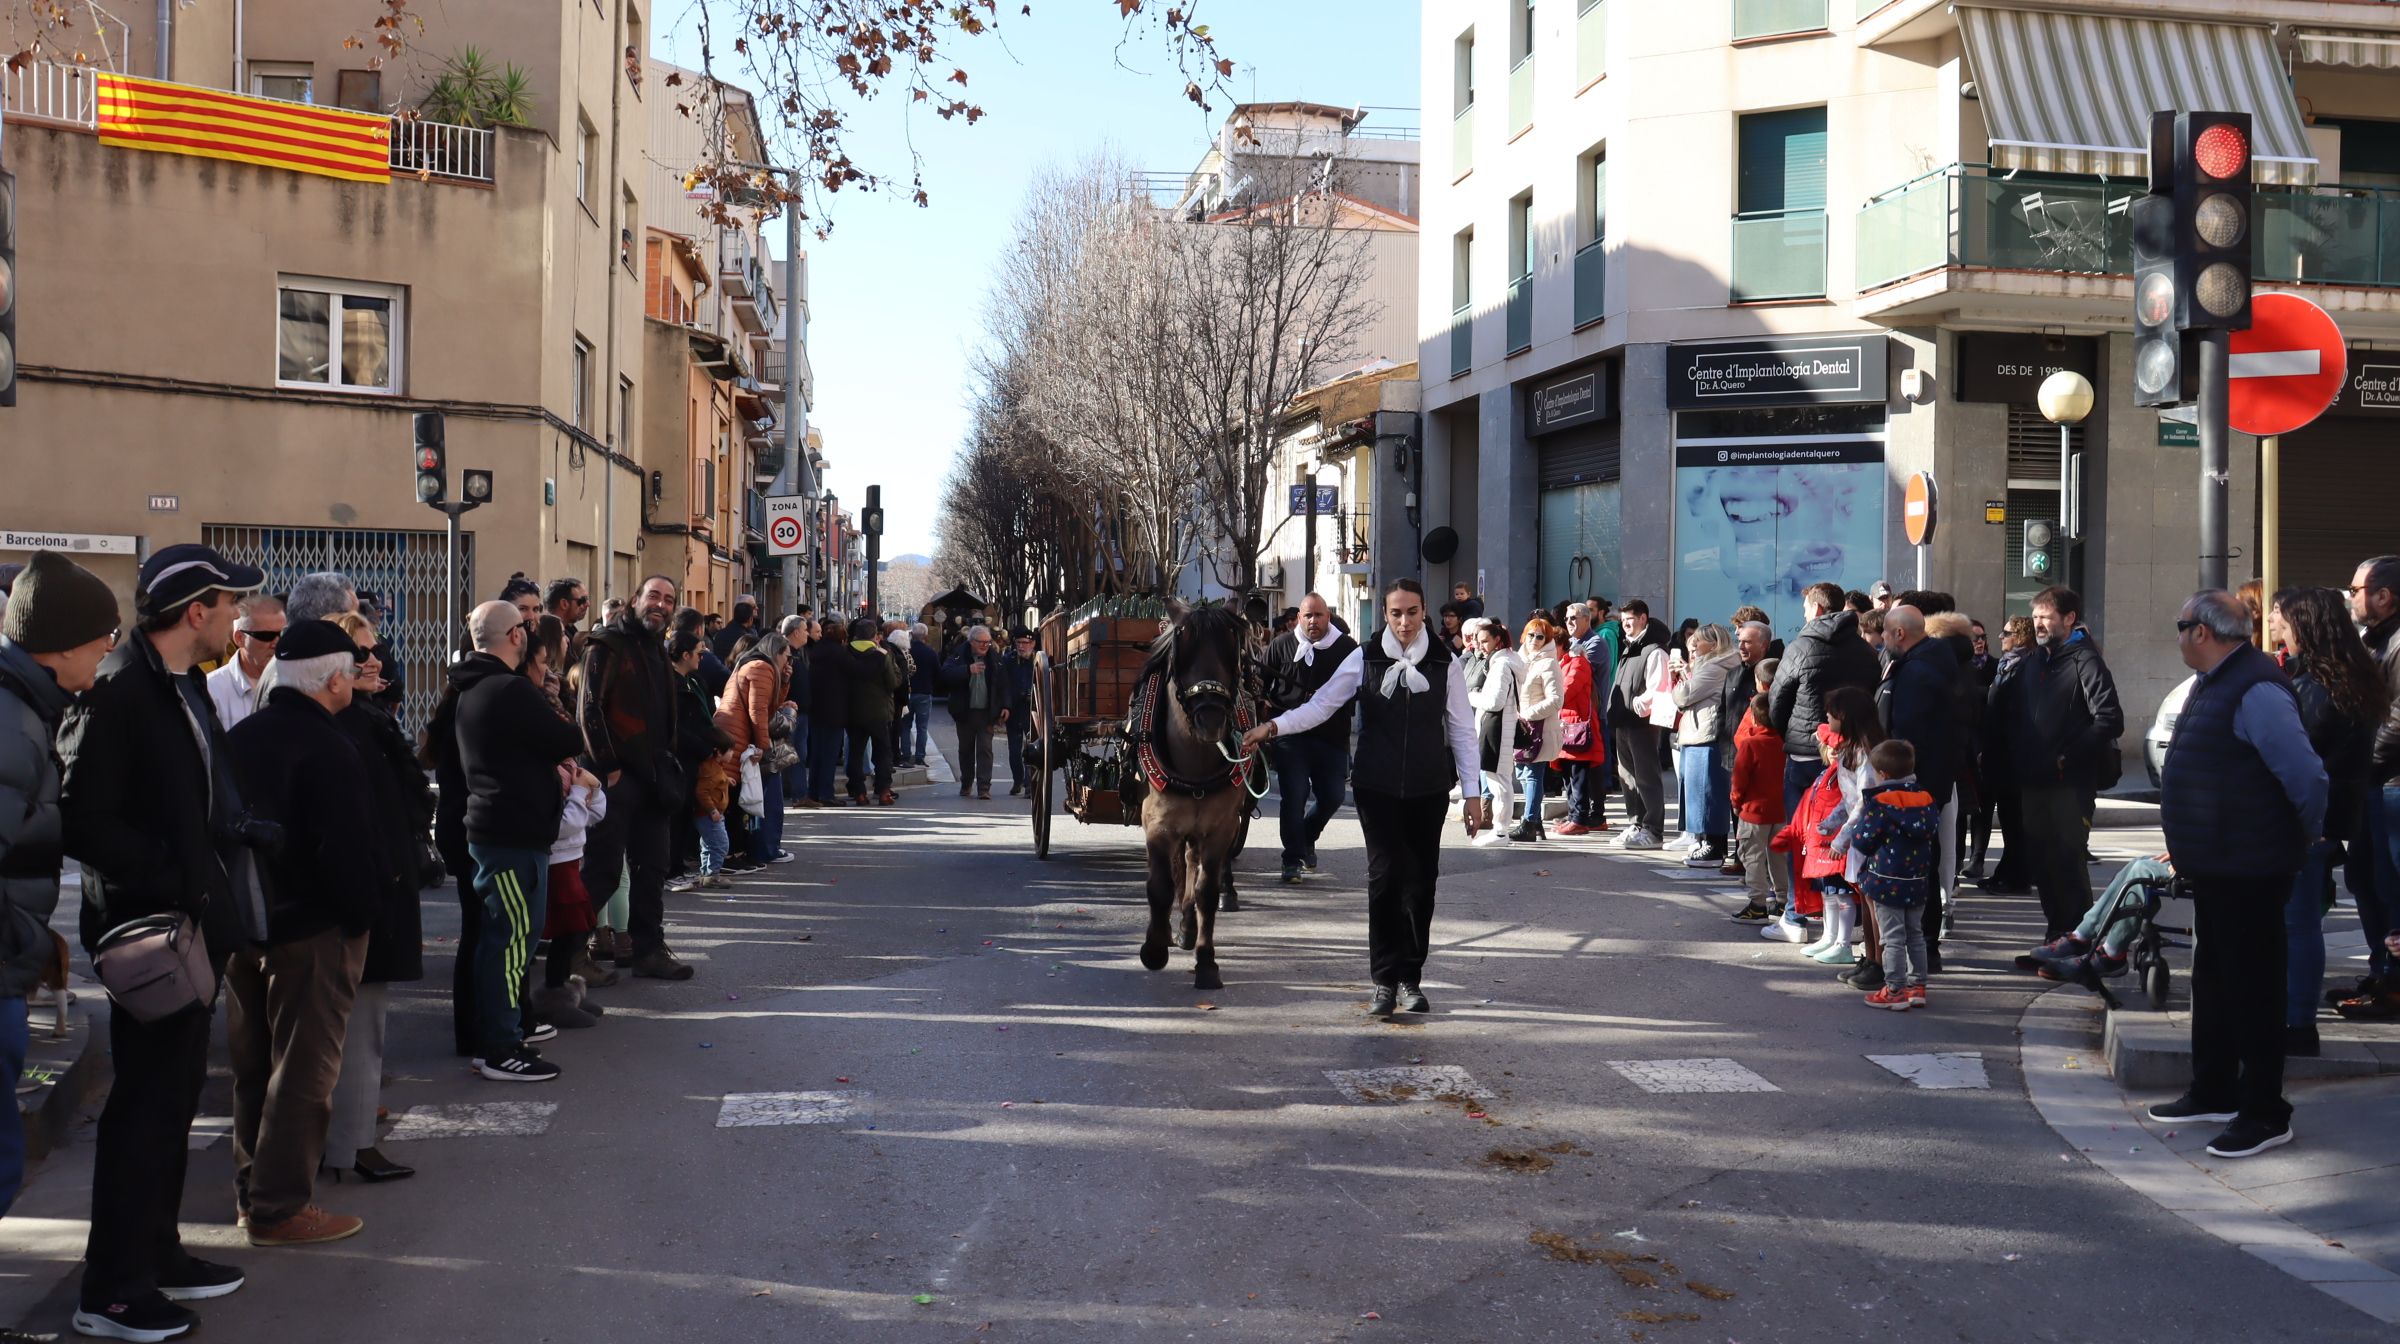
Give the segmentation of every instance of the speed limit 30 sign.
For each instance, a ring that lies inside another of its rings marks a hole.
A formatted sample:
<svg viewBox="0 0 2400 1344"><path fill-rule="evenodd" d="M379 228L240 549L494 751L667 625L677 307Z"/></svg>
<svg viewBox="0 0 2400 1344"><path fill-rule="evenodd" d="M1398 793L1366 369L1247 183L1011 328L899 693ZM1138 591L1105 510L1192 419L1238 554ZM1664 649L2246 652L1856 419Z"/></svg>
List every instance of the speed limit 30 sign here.
<svg viewBox="0 0 2400 1344"><path fill-rule="evenodd" d="M772 555L795 555L802 553L805 534L803 515L808 503L805 495L768 496L763 500L768 550Z"/></svg>

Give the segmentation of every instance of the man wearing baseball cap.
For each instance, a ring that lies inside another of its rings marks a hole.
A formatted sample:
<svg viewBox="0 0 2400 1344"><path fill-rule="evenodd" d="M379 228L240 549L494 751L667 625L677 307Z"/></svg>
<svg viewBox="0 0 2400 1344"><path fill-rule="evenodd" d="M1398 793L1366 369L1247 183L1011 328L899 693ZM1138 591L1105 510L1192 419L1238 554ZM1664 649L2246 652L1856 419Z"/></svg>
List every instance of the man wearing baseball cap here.
<svg viewBox="0 0 2400 1344"><path fill-rule="evenodd" d="M255 883L234 877L251 872L239 838L248 830L224 737L197 664L227 646L240 596L263 586L262 571L233 563L209 547L187 544L162 548L141 566L136 596L136 625L101 664L95 683L65 715L58 743L64 849L87 869L80 931L87 951L122 923L170 911L194 917L220 975L230 952L264 932L264 910ZM121 1010L108 1018L115 1079L97 1125L91 1221L76 1329L81 1333L137 1340L165 1339L187 1332L198 1319L181 1303L231 1293L245 1281L240 1271L199 1260L183 1248L177 1228L192 1123L206 1076L213 1002L146 1023Z"/></svg>

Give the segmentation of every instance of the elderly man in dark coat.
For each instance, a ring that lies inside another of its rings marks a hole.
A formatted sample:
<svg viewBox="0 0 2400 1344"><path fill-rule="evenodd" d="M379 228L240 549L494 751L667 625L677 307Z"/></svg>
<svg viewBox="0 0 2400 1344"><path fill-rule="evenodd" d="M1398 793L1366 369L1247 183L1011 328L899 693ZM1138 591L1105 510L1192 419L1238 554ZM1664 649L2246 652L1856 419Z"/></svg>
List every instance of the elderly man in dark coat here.
<svg viewBox="0 0 2400 1344"><path fill-rule="evenodd" d="M253 1246L310 1244L346 1238L361 1230L362 1219L327 1212L313 1203L314 1182L325 1148L347 1024L360 981L378 896L360 847L375 847L367 770L336 716L350 707L358 651L350 636L328 621L297 621L286 628L264 683L269 689L262 707L227 736L235 771L255 817L281 828L280 842L262 856L268 896L266 939L235 950L226 972L229 1050L234 1078L235 1203Z"/></svg>

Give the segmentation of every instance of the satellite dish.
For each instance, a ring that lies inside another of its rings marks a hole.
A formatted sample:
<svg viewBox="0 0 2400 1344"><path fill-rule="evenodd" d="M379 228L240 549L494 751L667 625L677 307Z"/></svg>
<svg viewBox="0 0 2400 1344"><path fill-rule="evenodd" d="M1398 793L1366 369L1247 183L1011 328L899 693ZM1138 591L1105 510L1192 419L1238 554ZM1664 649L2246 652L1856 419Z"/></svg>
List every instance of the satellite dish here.
<svg viewBox="0 0 2400 1344"><path fill-rule="evenodd" d="M1459 545L1459 538L1455 530L1447 526L1440 526L1425 534L1421 546L1422 557L1428 564L1445 564L1456 555Z"/></svg>

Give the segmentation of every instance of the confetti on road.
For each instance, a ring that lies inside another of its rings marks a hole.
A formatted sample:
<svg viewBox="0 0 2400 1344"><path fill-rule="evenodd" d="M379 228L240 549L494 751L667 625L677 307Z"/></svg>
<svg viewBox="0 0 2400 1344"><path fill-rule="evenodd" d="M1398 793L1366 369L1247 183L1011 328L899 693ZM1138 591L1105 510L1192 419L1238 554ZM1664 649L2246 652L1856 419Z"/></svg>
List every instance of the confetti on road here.
<svg viewBox="0 0 2400 1344"><path fill-rule="evenodd" d="M1476 1082L1464 1068L1445 1066L1393 1066L1354 1070L1326 1070L1325 1077L1348 1099L1357 1105L1439 1099L1445 1097L1491 1098L1493 1094Z"/></svg>
<svg viewBox="0 0 2400 1344"><path fill-rule="evenodd" d="M801 1091L725 1095L716 1124L717 1128L829 1124L843 1123L854 1118L861 1092Z"/></svg>
<svg viewBox="0 0 2400 1344"><path fill-rule="evenodd" d="M1776 1092L1781 1089L1733 1059L1700 1058L1640 1061L1608 1061L1609 1067L1648 1093L1690 1093Z"/></svg>
<svg viewBox="0 0 2400 1344"><path fill-rule="evenodd" d="M1988 1089L1990 1085L1980 1051L1930 1054L1890 1055L1867 1055L1869 1061L1925 1090Z"/></svg>
<svg viewBox="0 0 2400 1344"><path fill-rule="evenodd" d="M485 1102L477 1103L431 1104L414 1106L401 1115L384 1137L389 1141L475 1137L533 1137L545 1134L559 1106L552 1102Z"/></svg>

